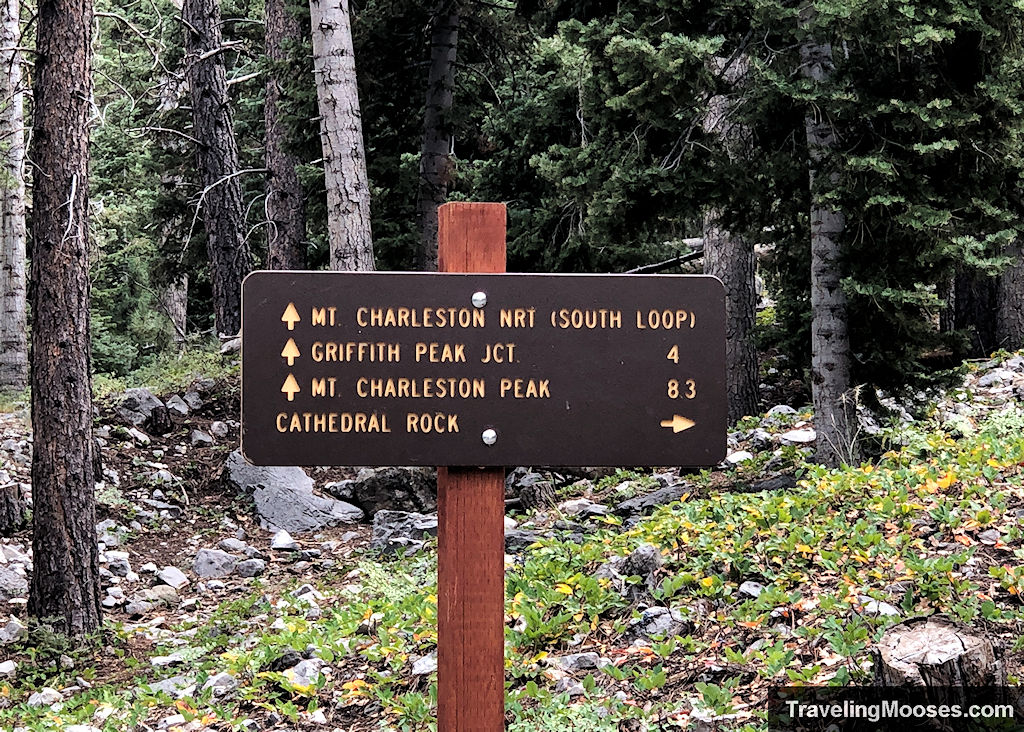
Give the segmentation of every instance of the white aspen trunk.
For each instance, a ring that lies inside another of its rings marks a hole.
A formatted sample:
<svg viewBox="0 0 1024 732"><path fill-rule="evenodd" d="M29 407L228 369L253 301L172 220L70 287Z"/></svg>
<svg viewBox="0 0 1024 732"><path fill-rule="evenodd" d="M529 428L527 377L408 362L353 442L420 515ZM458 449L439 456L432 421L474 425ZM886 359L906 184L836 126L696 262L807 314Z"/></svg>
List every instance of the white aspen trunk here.
<svg viewBox="0 0 1024 732"><path fill-rule="evenodd" d="M22 389L28 385L28 361L26 307L26 256L24 107L23 102L21 55L17 48L20 39L19 16L19 0L0 0L0 276L0 388Z"/></svg>
<svg viewBox="0 0 1024 732"><path fill-rule="evenodd" d="M370 214L370 197L358 96L348 0L310 0L313 51L327 194L327 211L331 269L343 271L371 271L375 269L372 245Z"/></svg>
<svg viewBox="0 0 1024 732"><path fill-rule="evenodd" d="M820 108L812 106L804 120L809 157L809 172L811 196L810 222L811 248L811 283L812 395L817 435L817 461L832 467L855 460L858 452L855 439L856 412L851 386L847 299L841 285L845 269L843 241L845 218L843 212L832 207L825 201L825 194L839 185L838 173L821 170L830 166L827 160L837 146L837 136L831 122ZM801 72L817 86L828 83L834 70L832 46L811 37L800 48ZM806 7L800 20L806 27L813 24L813 11Z"/></svg>
<svg viewBox="0 0 1024 732"><path fill-rule="evenodd" d="M757 299L755 276L755 254L753 244L742 236L727 229L721 223L721 211L712 209L705 212L703 224L704 273L721 279L726 292L726 378L729 422L734 423L744 416L756 413L758 405L758 359L753 337ZM751 131L731 118L735 103L727 95L716 95L710 99L703 125L707 132L717 137L731 160L741 159L750 149ZM711 61L712 70L734 88L739 87L750 65L743 56L735 59L716 57Z"/></svg>

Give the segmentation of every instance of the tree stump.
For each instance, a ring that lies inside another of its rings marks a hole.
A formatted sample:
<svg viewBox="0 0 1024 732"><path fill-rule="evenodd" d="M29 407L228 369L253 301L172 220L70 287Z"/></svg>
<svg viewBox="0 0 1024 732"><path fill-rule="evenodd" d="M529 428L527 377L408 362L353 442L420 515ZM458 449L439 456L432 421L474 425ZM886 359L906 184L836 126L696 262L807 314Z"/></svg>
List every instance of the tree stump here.
<svg viewBox="0 0 1024 732"><path fill-rule="evenodd" d="M939 687L956 688L990 686L1004 686L1006 682L1005 671L993 645L987 638L964 625L945 618L932 616L927 618L913 618L886 631L875 650L875 681L877 686L892 687Z"/></svg>
<svg viewBox="0 0 1024 732"><path fill-rule="evenodd" d="M552 483L548 481L537 481L519 485L519 496L521 508L525 510L535 509L542 510L554 506L557 502L556 494Z"/></svg>

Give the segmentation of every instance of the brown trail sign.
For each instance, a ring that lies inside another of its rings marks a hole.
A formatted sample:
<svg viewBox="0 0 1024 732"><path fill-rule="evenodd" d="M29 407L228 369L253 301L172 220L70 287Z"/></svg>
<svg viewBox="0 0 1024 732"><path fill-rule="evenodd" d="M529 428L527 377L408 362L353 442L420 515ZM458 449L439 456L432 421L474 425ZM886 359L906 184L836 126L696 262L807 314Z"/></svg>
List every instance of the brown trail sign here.
<svg viewBox="0 0 1024 732"><path fill-rule="evenodd" d="M247 459L261 465L438 465L439 530L438 679L438 729L442 732L494 732L503 728L504 465L714 465L726 456L726 424L724 291L718 279L696 276L504 275L506 210L502 204L447 204L440 209L439 258L441 273L254 272L243 284L242 369L242 450Z"/></svg>

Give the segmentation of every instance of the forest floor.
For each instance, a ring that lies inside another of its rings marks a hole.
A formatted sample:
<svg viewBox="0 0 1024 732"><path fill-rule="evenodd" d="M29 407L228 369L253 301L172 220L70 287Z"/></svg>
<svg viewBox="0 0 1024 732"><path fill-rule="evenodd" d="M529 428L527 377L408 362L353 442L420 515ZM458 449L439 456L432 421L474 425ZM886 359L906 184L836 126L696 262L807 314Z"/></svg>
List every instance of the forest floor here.
<svg viewBox="0 0 1024 732"><path fill-rule="evenodd" d="M730 461L701 472L621 470L590 479L541 472L556 490L556 504L539 511L515 512L506 561L506 705L508 730L767 729L766 701L773 686L791 683L825 684L868 683L873 676L873 648L886 629L909 618L937 613L961 621L994 641L1013 685L1021 679L1024 619L1024 412L1017 404L1024 386L1024 358L1006 356L964 367L960 384L947 393L921 394L886 420L867 420L876 457L833 472L807 462L813 420L809 410L781 408L743 420L731 436ZM372 550L370 524L343 525L295 536L296 547L273 550L274 532L261 529L249 496L226 487L223 464L237 446L237 374L201 386L201 403L164 435L133 435L111 403L103 402L97 424L103 439L104 486L98 493L106 611L105 631L91 643L75 644L28 620L18 579L30 564L27 531L0 544L0 591L10 617L0 616L0 729L122 732L141 730L428 730L436 711L436 539L397 554ZM10 479L28 483L29 431L23 411L0 414L0 468ZM201 577L194 572L198 553L219 547L256 559L253 576ZM346 472L310 470L318 488ZM194 432L225 435L196 442Z"/></svg>

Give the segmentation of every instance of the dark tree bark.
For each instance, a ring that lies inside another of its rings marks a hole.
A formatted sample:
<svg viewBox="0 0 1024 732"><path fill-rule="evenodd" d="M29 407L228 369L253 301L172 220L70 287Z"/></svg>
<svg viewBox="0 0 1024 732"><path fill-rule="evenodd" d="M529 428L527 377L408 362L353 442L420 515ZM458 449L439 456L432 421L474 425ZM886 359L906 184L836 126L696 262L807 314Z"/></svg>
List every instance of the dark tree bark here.
<svg viewBox="0 0 1024 732"><path fill-rule="evenodd" d="M951 289L949 308L951 316L947 316L951 329L965 333L969 340L969 356L977 358L987 356L998 348L999 340L996 331L996 312L997 280L982 273L969 271L965 268L954 276Z"/></svg>
<svg viewBox="0 0 1024 732"><path fill-rule="evenodd" d="M421 152L417 212L420 228L420 241L416 256L416 269L424 271L437 270L437 251L438 207L446 202L448 187L451 181L451 163L450 156L452 135L449 120L453 99L454 74L460 19L459 0L444 0L435 11L432 23L430 65L428 75L424 117L424 128Z"/></svg>
<svg viewBox="0 0 1024 732"><path fill-rule="evenodd" d="M756 260L753 243L722 225L720 211L710 210L705 213L703 225L704 273L719 278L725 287L726 303L726 381L729 423L735 423L744 416L755 414L758 408L758 358L753 336L756 316L757 297L755 271ZM732 119L733 104L726 95L716 95L710 99L703 128L718 139L728 157L734 161L743 159L750 151L751 132L748 128ZM712 60L712 70L734 88L741 84L748 67L747 59L742 56L735 59L717 57Z"/></svg>
<svg viewBox="0 0 1024 732"><path fill-rule="evenodd" d="M239 332L241 283L250 270L250 261L244 245L243 226L243 200L237 149L227 91L221 32L221 21L217 0L183 0L182 15L185 31L186 66L192 106L193 136L197 139L196 156L203 192L202 209L211 274L216 330L230 336Z"/></svg>
<svg viewBox="0 0 1024 732"><path fill-rule="evenodd" d="M283 99L282 70L288 59L287 46L290 41L296 41L300 38L301 26L294 14L286 6L286 0L266 0L265 15L265 35L266 53L273 66L266 83L265 123L266 129L266 163L268 170L267 194L268 242L268 268L275 270L300 270L306 268L306 228L304 192L296 170L300 162L287 148L289 136L283 121L282 103Z"/></svg>
<svg viewBox="0 0 1024 732"><path fill-rule="evenodd" d="M825 200L825 194L839 184L838 174L827 170L837 145L836 134L831 122L820 108L812 107L805 118L811 197L810 223L811 233L812 393L817 437L816 460L831 467L855 460L858 451L855 437L856 415L851 382L847 300L841 285L845 270L843 238L845 229L845 215ZM800 47L801 72L817 86L827 83L834 69L831 44L811 38ZM808 5L801 14L801 23L813 25L813 9Z"/></svg>
<svg viewBox="0 0 1024 732"><path fill-rule="evenodd" d="M33 324L31 381L34 446L32 464L34 569L32 574L28 610L36 618L48 618L57 632L78 636L97 629L102 619L95 515L89 333L88 220L89 127L92 65L91 44L93 9L91 0L41 0L38 7L32 145L29 153L35 169L33 196L31 282Z"/></svg>
<svg viewBox="0 0 1024 732"><path fill-rule="evenodd" d="M1024 247L1017 241L1006 253L1013 259L1008 268L1002 272L998 279L998 286L996 298L996 337L999 347L1011 350L1016 350L1024 347Z"/></svg>
<svg viewBox="0 0 1024 732"><path fill-rule="evenodd" d="M21 530L26 525L26 518L27 502L19 482L15 480L5 471L0 470L0 536L12 536L14 532Z"/></svg>

